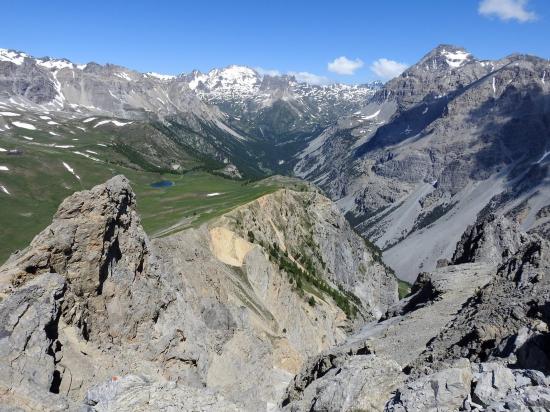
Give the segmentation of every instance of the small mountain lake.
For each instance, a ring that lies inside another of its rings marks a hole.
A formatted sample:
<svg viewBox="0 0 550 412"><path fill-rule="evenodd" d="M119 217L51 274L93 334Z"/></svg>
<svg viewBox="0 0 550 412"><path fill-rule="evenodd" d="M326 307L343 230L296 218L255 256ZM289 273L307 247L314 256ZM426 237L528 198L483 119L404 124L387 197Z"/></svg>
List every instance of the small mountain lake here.
<svg viewBox="0 0 550 412"><path fill-rule="evenodd" d="M150 184L151 187L156 188L164 188L174 186L174 182L169 180L160 180L162 181L155 182Z"/></svg>

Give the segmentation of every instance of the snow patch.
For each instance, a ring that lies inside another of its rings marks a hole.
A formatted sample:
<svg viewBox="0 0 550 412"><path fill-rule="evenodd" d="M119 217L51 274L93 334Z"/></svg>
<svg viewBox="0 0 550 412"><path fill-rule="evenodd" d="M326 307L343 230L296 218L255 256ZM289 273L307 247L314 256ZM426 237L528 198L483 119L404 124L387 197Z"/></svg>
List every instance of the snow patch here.
<svg viewBox="0 0 550 412"><path fill-rule="evenodd" d="M146 76L152 77L165 81L172 80L176 78L176 76L172 75L161 74L154 72L149 72L145 74L148 75Z"/></svg>
<svg viewBox="0 0 550 412"><path fill-rule="evenodd" d="M37 59L36 61L37 65L50 69L54 69L58 70L66 68L74 69L74 64L67 60L59 59Z"/></svg>
<svg viewBox="0 0 550 412"><path fill-rule="evenodd" d="M128 81L132 81L132 79L127 73L123 72L119 72L115 73L115 77L116 76L123 79Z"/></svg>
<svg viewBox="0 0 550 412"><path fill-rule="evenodd" d="M92 156L88 155L88 154L77 151L73 151L73 153L80 155L87 158L95 161L100 162L101 160Z"/></svg>
<svg viewBox="0 0 550 412"><path fill-rule="evenodd" d="M465 61L469 58L470 54L466 52L458 50L454 52L445 50L442 50L441 54L446 58L446 62L450 67L457 68L463 65Z"/></svg>
<svg viewBox="0 0 550 412"><path fill-rule="evenodd" d="M10 193L6 187L2 185L0 185L0 188L5 194L10 195Z"/></svg>
<svg viewBox="0 0 550 412"><path fill-rule="evenodd" d="M72 174L79 180L80 180L80 177L76 174L74 170L71 166L64 162L62 162L63 166Z"/></svg>
<svg viewBox="0 0 550 412"><path fill-rule="evenodd" d="M215 193L210 193L205 196L207 197L212 197L221 195L223 193L217 192L213 192Z"/></svg>
<svg viewBox="0 0 550 412"><path fill-rule="evenodd" d="M35 139L27 136L22 136L23 138L27 140L32 141Z"/></svg>
<svg viewBox="0 0 550 412"><path fill-rule="evenodd" d="M362 116L362 119L365 120L369 120L375 118L380 114L381 110L379 110L374 113L370 115L364 116Z"/></svg>
<svg viewBox="0 0 550 412"><path fill-rule="evenodd" d="M10 112L0 112L0 115L6 117L18 117L21 115L16 113Z"/></svg>
<svg viewBox="0 0 550 412"><path fill-rule="evenodd" d="M31 124L22 122L14 121L16 122L12 122L13 125L17 127L29 130L37 130L35 126Z"/></svg>
<svg viewBox="0 0 550 412"><path fill-rule="evenodd" d="M549 154L550 156L550 151L545 151L545 152L541 158L535 163L539 164L542 163L546 158Z"/></svg>
<svg viewBox="0 0 550 412"><path fill-rule="evenodd" d="M0 166L0 171L9 171L9 168L6 166Z"/></svg>
<svg viewBox="0 0 550 412"><path fill-rule="evenodd" d="M83 119L83 123L87 123L92 121L96 119L95 117L91 117L89 118L88 118L84 120Z"/></svg>
<svg viewBox="0 0 550 412"><path fill-rule="evenodd" d="M134 123L132 122L122 122L115 120L103 120L94 125L94 128L110 123L118 127L120 127Z"/></svg>

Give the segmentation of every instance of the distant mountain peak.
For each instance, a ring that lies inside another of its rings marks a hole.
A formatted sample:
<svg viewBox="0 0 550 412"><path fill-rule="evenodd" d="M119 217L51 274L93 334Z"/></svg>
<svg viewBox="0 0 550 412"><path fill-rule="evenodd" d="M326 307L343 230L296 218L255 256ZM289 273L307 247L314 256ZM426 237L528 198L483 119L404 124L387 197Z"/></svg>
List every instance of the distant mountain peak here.
<svg viewBox="0 0 550 412"><path fill-rule="evenodd" d="M428 70L442 70L455 69L475 60L472 54L465 49L465 48L448 44L440 44L423 57L413 68L421 67Z"/></svg>
<svg viewBox="0 0 550 412"><path fill-rule="evenodd" d="M0 48L0 61L5 61L13 63L17 65L21 65L24 61L24 59L29 57L31 57L26 54L22 52L10 49L6 49Z"/></svg>

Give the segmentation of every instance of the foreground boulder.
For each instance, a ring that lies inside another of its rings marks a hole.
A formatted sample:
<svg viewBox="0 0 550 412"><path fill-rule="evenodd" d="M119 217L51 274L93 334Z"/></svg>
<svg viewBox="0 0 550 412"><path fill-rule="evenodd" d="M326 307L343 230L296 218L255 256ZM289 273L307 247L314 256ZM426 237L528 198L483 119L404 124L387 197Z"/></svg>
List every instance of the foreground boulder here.
<svg viewBox="0 0 550 412"><path fill-rule="evenodd" d="M262 410L275 408L287 385L308 358L344 341L347 334L366 320L375 320L397 301L397 282L372 250L353 230L329 200L315 193L299 193L285 190L263 197L205 225L150 242L145 234L136 211L136 201L127 179L119 175L89 191L76 193L63 202L49 227L33 239L29 247L13 255L0 270L0 320L0 403L8 408L28 410L59 410L84 408L88 410L122 410L175 408L181 410Z"/></svg>

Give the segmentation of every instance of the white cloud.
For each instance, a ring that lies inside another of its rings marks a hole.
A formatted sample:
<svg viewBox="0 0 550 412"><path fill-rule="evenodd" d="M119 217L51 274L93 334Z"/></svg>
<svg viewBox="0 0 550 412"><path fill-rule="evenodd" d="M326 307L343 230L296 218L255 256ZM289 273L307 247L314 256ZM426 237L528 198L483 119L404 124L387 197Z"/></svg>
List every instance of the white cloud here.
<svg viewBox="0 0 550 412"><path fill-rule="evenodd" d="M273 76L280 76L281 74L282 73L278 70L274 69L265 69L261 67L255 67L254 70L264 77L264 75Z"/></svg>
<svg viewBox="0 0 550 412"><path fill-rule="evenodd" d="M516 20L523 23L534 20L538 17L534 12L525 10L529 0L482 0L479 5L478 11L481 15L490 17L495 16L505 21Z"/></svg>
<svg viewBox="0 0 550 412"><path fill-rule="evenodd" d="M303 82L311 84L319 85L326 84L330 83L330 80L326 77L307 72L288 72L288 74L295 77L298 82Z"/></svg>
<svg viewBox="0 0 550 412"><path fill-rule="evenodd" d="M401 74L408 66L406 64L384 58L380 58L372 63L370 69L379 77L384 80L388 80L397 76Z"/></svg>
<svg viewBox="0 0 550 412"><path fill-rule="evenodd" d="M342 75L353 75L355 71L363 66L365 64L359 59L351 60L344 56L341 56L332 61L328 63L328 71L336 73Z"/></svg>

